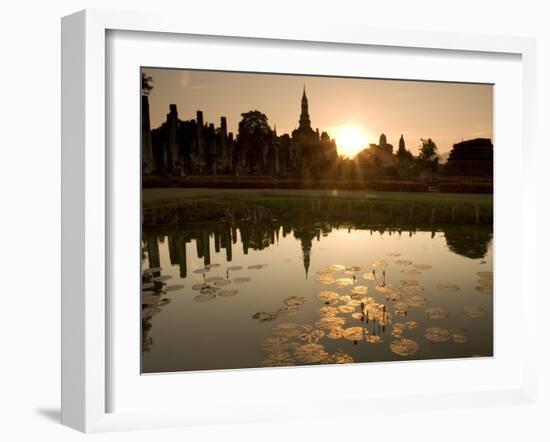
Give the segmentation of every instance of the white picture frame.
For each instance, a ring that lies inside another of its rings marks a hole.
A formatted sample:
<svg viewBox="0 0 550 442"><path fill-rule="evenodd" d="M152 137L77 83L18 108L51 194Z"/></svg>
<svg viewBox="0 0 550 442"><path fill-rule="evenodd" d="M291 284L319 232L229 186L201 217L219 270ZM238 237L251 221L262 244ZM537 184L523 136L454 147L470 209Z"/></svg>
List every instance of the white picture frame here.
<svg viewBox="0 0 550 442"><path fill-rule="evenodd" d="M324 400L311 396L308 400L311 407L286 407L276 402L270 408L263 402L259 408L250 395L225 397L222 389L220 401L231 404L231 410L213 416L205 413L207 403L192 410L171 405L161 409L157 406L132 410L113 408L108 397L114 388L111 374L114 357L110 338L113 316L109 297L112 235L118 231L111 226L115 198L110 193L114 181L109 147L113 134L107 132L106 122L110 118L108 60L115 52L109 52L108 34L137 32L165 36L216 36L223 39L245 39L290 44L338 44L340 48L355 47L400 48L404 51L418 49L435 51L473 54L481 60L490 54L512 55L520 60L521 78L521 121L517 122L521 136L522 186L517 190L521 203L516 226L521 225L518 253L522 256L519 272L525 276L527 271L526 256L534 254L536 247L535 232L528 226L535 218L536 197L534 175L529 173L535 160L534 131L535 81L535 45L533 39L406 31L396 32L338 26L288 28L257 26L252 23L245 27L214 23L199 19L183 23L176 17L89 10L65 17L62 22L62 398L62 422L66 425L87 432L208 424L212 420L230 423L325 415L322 405L336 400L341 414L359 414L369 412L368 400L361 402L362 390L353 396L336 394ZM512 382L496 387L451 393L431 391L426 394L393 390L377 394L376 409L391 412L416 408L433 409L487 405L533 403L536 394L534 340L525 338L520 361ZM228 383L252 390L269 379L269 369L236 374L227 372L195 374L192 383L211 383L221 388ZM305 384L315 370L324 370L323 376L334 376L334 369L347 370L351 380L365 364L355 364L352 368L344 367L294 369L283 371L286 380ZM536 303L535 279L519 278L520 302L525 316L528 306ZM410 370L425 370L423 363L406 363ZM535 324L531 321L523 332L534 336ZM164 388L176 381L176 377L164 376Z"/></svg>

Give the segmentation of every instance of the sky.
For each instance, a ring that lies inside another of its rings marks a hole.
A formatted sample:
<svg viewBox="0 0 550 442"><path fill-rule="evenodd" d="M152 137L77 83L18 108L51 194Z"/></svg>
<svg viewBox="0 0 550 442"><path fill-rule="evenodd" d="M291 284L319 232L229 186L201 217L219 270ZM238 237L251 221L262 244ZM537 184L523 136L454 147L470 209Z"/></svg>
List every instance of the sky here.
<svg viewBox="0 0 550 442"><path fill-rule="evenodd" d="M153 88L149 96L151 128L159 127L166 118L170 104L176 104L180 120L196 119L196 110L202 110L205 122L212 122L218 128L221 115L227 117L228 129L236 134L241 114L256 109L267 115L270 126L276 125L278 135L292 132L298 125L302 92L305 85L312 128L327 132L336 140L340 154L351 157L370 143L376 143L383 132L396 150L399 138L403 133L407 149L417 154L421 138L433 138L440 154L450 151L454 143L476 137L493 138L493 85L476 84L311 76L192 70L146 68L142 70L153 79Z"/></svg>

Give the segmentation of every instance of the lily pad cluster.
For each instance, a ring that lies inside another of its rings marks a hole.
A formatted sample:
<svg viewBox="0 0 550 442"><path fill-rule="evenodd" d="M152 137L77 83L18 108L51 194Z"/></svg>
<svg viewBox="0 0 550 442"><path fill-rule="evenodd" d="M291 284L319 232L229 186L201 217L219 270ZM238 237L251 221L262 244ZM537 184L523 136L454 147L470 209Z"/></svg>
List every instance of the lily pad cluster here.
<svg viewBox="0 0 550 442"><path fill-rule="evenodd" d="M444 319L445 319L449 316L448 311L442 308L438 307L434 307L425 310L425 313L428 318L437 320Z"/></svg>
<svg viewBox="0 0 550 442"><path fill-rule="evenodd" d="M170 302L170 299L165 296L168 291L175 291L180 290L185 287L182 285L173 285L170 289L166 282L172 278L168 275L159 275L162 269L158 267L142 270L141 297L141 319L148 319L161 312L162 307L166 305Z"/></svg>
<svg viewBox="0 0 550 442"><path fill-rule="evenodd" d="M272 312L267 312L263 311L253 314L252 319L256 319L262 322L267 322L274 321L281 313L285 313L290 316L294 316L299 312L299 308L302 304L306 302L306 298L302 296L290 296L283 300L282 304L279 308Z"/></svg>
<svg viewBox="0 0 550 442"><path fill-rule="evenodd" d="M211 264L206 265L202 268L198 268L194 270L193 269L193 273L199 274L203 274L207 273L212 269L220 267L220 264L215 263L211 263Z"/></svg>
<svg viewBox="0 0 550 442"><path fill-rule="evenodd" d="M456 291L460 290L460 287L457 285L451 282L441 282L437 284L437 288L441 290L452 291Z"/></svg>
<svg viewBox="0 0 550 442"><path fill-rule="evenodd" d="M243 270L243 266L230 266L225 269L225 277L219 275L207 276L211 270L221 267L220 264L213 263L201 268L195 269L192 273L203 274L203 281L192 285L192 290L201 292L192 299L197 302L201 303L213 300L217 297L225 298L232 297L238 294L239 290L235 288L225 288L232 284L242 284L250 282L251 278L247 276L238 276L231 279L229 274ZM257 264L248 266L248 270L260 270L266 267L268 264Z"/></svg>
<svg viewBox="0 0 550 442"><path fill-rule="evenodd" d="M345 351L352 345L367 345L379 345L401 358L416 357L422 352L422 346L467 344L469 340L465 329L444 328L435 324L443 324L450 315L449 311L437 305L431 307L430 301L435 302L432 291L435 287L440 293L461 291L460 287L453 281L439 282L433 288L422 286L422 274L431 270L433 266L422 263L415 263L398 253L391 252L384 256L397 259L389 261L379 259L368 262L366 268L354 265L332 264L315 271L315 282L323 287L318 287L313 301L318 303L313 310L317 315L317 319L307 323L294 322L290 319L280 319L285 315L289 317L297 314L306 300L306 296L288 296L275 311L259 311L251 317L261 322L274 322L272 336L264 340L260 347L265 356L260 365L265 367L288 366L300 364L321 364L352 363L355 357ZM478 272L479 285L485 292L492 291L492 272ZM462 310L465 316L475 319L484 319L485 311L482 307L466 306ZM201 286L201 296L222 296L220 291L205 290ZM214 285L227 279L206 278L205 283ZM231 283L246 282L247 276L233 278ZM260 270L263 266L249 266L247 270ZM410 314L415 320L406 320ZM342 346L336 350L339 342Z"/></svg>
<svg viewBox="0 0 550 442"><path fill-rule="evenodd" d="M210 301L218 297L230 297L236 295L239 291L236 289L223 289L221 288L230 285L233 281L219 277L206 278L203 283L194 284L191 288L200 293L193 298L195 302L205 302Z"/></svg>
<svg viewBox="0 0 550 442"><path fill-rule="evenodd" d="M478 279L478 286L475 287L477 291L483 294L493 294L493 271L483 271L477 273Z"/></svg>
<svg viewBox="0 0 550 442"><path fill-rule="evenodd" d="M408 266L413 264L412 261L408 260L400 259L393 262L397 265L404 266Z"/></svg>
<svg viewBox="0 0 550 442"><path fill-rule="evenodd" d="M323 343L341 340L357 343L377 344L383 342L380 332L391 322L390 314L385 305L368 296L369 289L367 285L357 283L357 275L362 269L358 266L346 266L334 264L317 272L317 282L326 285L336 285L335 290L319 290L316 295L319 306L316 311L319 317L313 324L304 324L285 322L275 325L272 330L274 339L270 338L262 346L263 351L269 353L268 357L262 361L261 366L292 365L296 363L307 364L352 363L354 358L340 349L334 352L329 351ZM255 314L255 318L261 321L276 320L282 309L272 312L260 312ZM293 296L286 299L283 303L291 307L302 302L302 298ZM343 277L341 273L352 277Z"/></svg>
<svg viewBox="0 0 550 442"><path fill-rule="evenodd" d="M290 323L289 322L277 324L272 330L274 336L266 339L261 346L261 350L268 355L259 365L266 367L289 366L300 364L341 364L354 362L353 358L339 349L331 354L323 344L318 341L328 336L324 330L312 326L308 324Z"/></svg>
<svg viewBox="0 0 550 442"><path fill-rule="evenodd" d="M451 338L451 334L449 330L439 327L430 327L425 330L424 336L427 340L438 343L447 341Z"/></svg>
<svg viewBox="0 0 550 442"><path fill-rule="evenodd" d="M419 346L417 342L411 339L404 338L402 339L396 339L390 344L390 348L392 352L400 356L407 357L413 356L417 354L419 350Z"/></svg>
<svg viewBox="0 0 550 442"><path fill-rule="evenodd" d="M417 328L419 324L415 321L407 321L405 322L396 322L392 324L392 328L391 335L396 338L402 338L404 333L408 330L412 330Z"/></svg>
<svg viewBox="0 0 550 442"><path fill-rule="evenodd" d="M475 319L480 319L484 317L485 317L485 309L481 307L474 306L468 305L463 308L463 310L464 314L470 318Z"/></svg>

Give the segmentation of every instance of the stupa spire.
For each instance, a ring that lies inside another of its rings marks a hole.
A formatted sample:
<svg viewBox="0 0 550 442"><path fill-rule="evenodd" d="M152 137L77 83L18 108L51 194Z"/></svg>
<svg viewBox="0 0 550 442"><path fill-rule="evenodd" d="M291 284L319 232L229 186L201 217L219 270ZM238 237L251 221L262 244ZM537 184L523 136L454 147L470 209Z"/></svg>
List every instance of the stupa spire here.
<svg viewBox="0 0 550 442"><path fill-rule="evenodd" d="M311 130L311 123L308 110L308 101L306 93L306 87L304 83L303 89L303 93L301 103L301 112L299 124L299 128L303 130L305 129L307 130Z"/></svg>

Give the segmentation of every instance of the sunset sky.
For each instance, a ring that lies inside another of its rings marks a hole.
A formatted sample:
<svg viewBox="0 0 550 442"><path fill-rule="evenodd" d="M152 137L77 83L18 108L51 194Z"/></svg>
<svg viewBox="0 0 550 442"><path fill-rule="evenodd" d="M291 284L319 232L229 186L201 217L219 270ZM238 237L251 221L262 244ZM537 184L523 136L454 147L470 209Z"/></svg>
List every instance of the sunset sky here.
<svg viewBox="0 0 550 442"><path fill-rule="evenodd" d="M309 104L309 111L312 127L329 133L337 142L340 154L351 157L369 143L377 143L381 133L385 133L389 142L397 149L399 137L403 134L407 148L416 155L421 138L431 137L437 144L439 153L449 152L453 144L464 139L480 137L493 138L493 85L365 79L220 72L146 68L144 72L153 78L153 89L150 94L151 127L156 128L165 121L170 103L176 104L180 120L195 119L196 110L203 110L205 122L213 122L218 128L221 115L227 117L228 129L236 134L241 113L256 109L267 115L270 126L276 125L278 135L289 133L298 126L302 91L305 84Z"/></svg>

